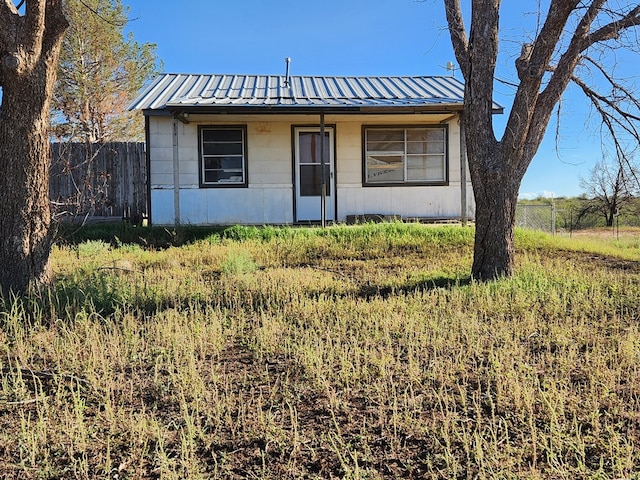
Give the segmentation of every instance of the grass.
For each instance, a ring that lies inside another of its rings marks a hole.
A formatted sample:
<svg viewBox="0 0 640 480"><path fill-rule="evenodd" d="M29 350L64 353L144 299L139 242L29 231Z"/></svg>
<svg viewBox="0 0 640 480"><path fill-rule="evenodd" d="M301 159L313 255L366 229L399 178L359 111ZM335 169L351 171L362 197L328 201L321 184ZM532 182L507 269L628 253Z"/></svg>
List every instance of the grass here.
<svg viewBox="0 0 640 480"><path fill-rule="evenodd" d="M640 248L629 243L560 239L523 231L517 233L518 267L514 277L485 285L468 280L474 234L471 228L394 223L326 228L235 228L170 234L143 229L99 235L77 232L53 251L56 279L50 290L29 297L5 299L0 307L0 472L3 478L163 478L336 478L369 479L395 478L640 479Z"/></svg>

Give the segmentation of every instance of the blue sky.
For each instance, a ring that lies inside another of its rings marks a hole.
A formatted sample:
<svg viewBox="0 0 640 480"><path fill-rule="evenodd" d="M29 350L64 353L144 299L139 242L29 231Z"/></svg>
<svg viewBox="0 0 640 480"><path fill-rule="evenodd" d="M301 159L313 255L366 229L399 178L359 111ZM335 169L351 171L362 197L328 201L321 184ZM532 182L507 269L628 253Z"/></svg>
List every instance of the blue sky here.
<svg viewBox="0 0 640 480"><path fill-rule="evenodd" d="M295 75L447 75L446 63L454 60L441 0L325 0L321 1L297 0L181 0L124 1L131 8L129 29L137 41L156 43L158 56L164 63L164 71L174 73L285 74L285 57L291 57L291 73ZM520 197L547 196L572 196L580 194L579 176L587 177L589 171L602 156L597 128L586 124L589 113L587 102L575 92L569 91L565 97L558 132L555 119L550 124L545 139L524 178L520 191ZM496 74L503 79L514 80L513 62L537 20L534 12L539 2L531 0L504 3L501 14L501 33L505 41ZM501 134L514 91L511 87L497 83L495 100L506 107L506 113L496 119L496 131Z"/></svg>

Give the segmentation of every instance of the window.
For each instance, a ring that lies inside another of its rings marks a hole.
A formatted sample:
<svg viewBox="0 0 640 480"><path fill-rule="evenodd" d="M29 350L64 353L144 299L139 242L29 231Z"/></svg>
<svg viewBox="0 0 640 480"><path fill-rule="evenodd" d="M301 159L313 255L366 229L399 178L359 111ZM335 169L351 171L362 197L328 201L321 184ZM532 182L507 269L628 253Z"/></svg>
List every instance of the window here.
<svg viewBox="0 0 640 480"><path fill-rule="evenodd" d="M208 187L212 186L227 187L247 186L246 157L246 127L199 127L200 179L201 186Z"/></svg>
<svg viewBox="0 0 640 480"><path fill-rule="evenodd" d="M365 158L365 173L364 183L368 185L395 184L410 184L423 185L427 184L442 185L447 183L446 128L440 127L410 127L404 128L384 127L364 128Z"/></svg>

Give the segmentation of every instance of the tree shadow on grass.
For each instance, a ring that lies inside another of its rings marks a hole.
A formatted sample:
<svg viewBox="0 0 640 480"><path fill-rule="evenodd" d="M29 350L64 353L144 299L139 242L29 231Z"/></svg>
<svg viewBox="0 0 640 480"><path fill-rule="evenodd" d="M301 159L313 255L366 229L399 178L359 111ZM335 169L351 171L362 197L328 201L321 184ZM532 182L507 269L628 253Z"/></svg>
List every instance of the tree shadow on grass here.
<svg viewBox="0 0 640 480"><path fill-rule="evenodd" d="M58 278L52 287L48 299L44 299L53 311L75 312L89 310L105 316L120 311L134 311L144 314L151 315L169 308L186 308L200 304L204 306L210 303L211 299L207 297L201 297L201 293L183 296L170 295L156 285L148 285L139 273L114 271L98 271L82 278ZM402 284L392 286L368 283L361 285L348 293L336 294L340 296L349 296L366 300L383 299L412 295L418 293L439 290L452 290L470 285L471 278L452 275L415 280L410 280ZM253 292L244 307L256 311L272 308L274 304L268 293ZM237 299L230 299L227 306L224 300L218 305L222 307L237 308ZM330 292L322 291L308 292L311 297L321 294L325 295Z"/></svg>
<svg viewBox="0 0 640 480"><path fill-rule="evenodd" d="M179 247L201 241L218 242L225 240L239 241L254 239L266 241L278 237L287 238L290 234L289 229L272 226L235 225L227 226L202 226L188 225L176 227L151 226L147 227L132 225L125 222L79 225L59 224L57 233L56 242L61 245L75 246L88 241L102 241L115 246L126 245L138 245L143 248L154 249L162 249L170 247Z"/></svg>
<svg viewBox="0 0 640 480"><path fill-rule="evenodd" d="M357 297L368 300L375 298L379 298L386 299L395 296L400 296L413 294L419 292L429 291L442 289L449 290L470 285L472 280L471 277L445 276L440 276L416 281L410 281L403 285L388 286L374 285L369 283L360 287L356 294Z"/></svg>
<svg viewBox="0 0 640 480"><path fill-rule="evenodd" d="M74 246L89 241L101 241L116 246L124 244L138 245L144 248L162 249L174 246L181 246L204 240L212 240L230 237L239 234L231 227L198 227L194 226L172 227L143 227L129 224L125 222L106 223L82 225L64 224L59 225L56 240L57 244Z"/></svg>

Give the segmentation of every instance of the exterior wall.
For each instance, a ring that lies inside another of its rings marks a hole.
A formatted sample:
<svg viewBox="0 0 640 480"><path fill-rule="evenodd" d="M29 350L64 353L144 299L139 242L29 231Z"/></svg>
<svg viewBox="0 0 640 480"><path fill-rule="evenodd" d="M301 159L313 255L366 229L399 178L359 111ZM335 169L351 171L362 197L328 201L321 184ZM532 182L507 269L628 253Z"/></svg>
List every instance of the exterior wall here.
<svg viewBox="0 0 640 480"><path fill-rule="evenodd" d="M338 220L344 220L349 215L375 214L422 218L443 219L461 218L460 129L456 117L448 120L448 153L449 183L445 186L363 186L362 126L372 125L412 125L439 124L447 117L421 115L397 116L377 116L347 117L336 123L337 137L337 164ZM474 218L475 208L469 174L467 169L467 217Z"/></svg>
<svg viewBox="0 0 640 480"><path fill-rule="evenodd" d="M223 115L214 116L190 115L188 125L177 121L177 147L179 162L179 174L174 174L174 120L168 116L150 116L149 121L149 133L151 208L151 222L157 225L170 225L176 223L176 197L179 205L179 222L185 224L289 224L294 222L293 153L292 126L319 126L319 117L315 115ZM338 221L344 221L350 215L379 214L426 218L461 218L460 131L456 117L441 115L415 115L325 115L325 124L335 126L337 215ZM449 183L445 186L363 186L362 126L371 125L412 125L439 124L443 122L448 125L448 153ZM198 132L198 125L247 125L248 188L199 188ZM475 209L470 181L467 173L467 215L473 219ZM174 188L176 179L180 182L178 191Z"/></svg>
<svg viewBox="0 0 640 480"><path fill-rule="evenodd" d="M244 122L231 119L223 121L210 121L205 117L191 119L189 124L177 123L177 136L179 163L179 221L184 224L282 224L293 223L293 204L291 140L290 124L282 122ZM248 188L199 188L198 125L229 125L247 123ZM169 117L150 117L150 152L151 220L153 224L174 224L176 219L175 206L173 160L173 119Z"/></svg>

